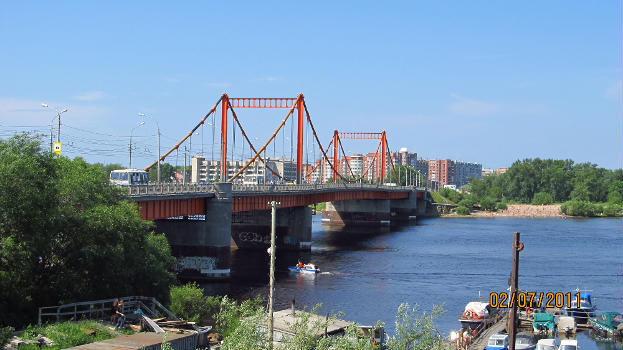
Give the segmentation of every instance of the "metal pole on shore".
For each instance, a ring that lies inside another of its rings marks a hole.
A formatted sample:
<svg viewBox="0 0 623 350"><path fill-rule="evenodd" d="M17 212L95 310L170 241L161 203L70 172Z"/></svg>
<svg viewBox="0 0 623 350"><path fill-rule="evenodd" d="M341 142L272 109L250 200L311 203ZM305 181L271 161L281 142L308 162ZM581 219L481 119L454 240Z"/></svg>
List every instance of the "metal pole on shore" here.
<svg viewBox="0 0 623 350"><path fill-rule="evenodd" d="M509 322L507 323L509 330L510 350L515 350L515 345L517 329L517 302L518 278L519 252L525 247L520 240L520 232L514 232L513 247L513 264L511 277L509 281L511 288L511 294L509 300L511 307L510 313L508 318Z"/></svg>
<svg viewBox="0 0 623 350"><path fill-rule="evenodd" d="M269 288L269 297L268 314L269 312L268 329L269 333L268 335L269 349L273 349L273 314L274 292L274 280L276 244L275 245L276 237L276 213L277 207L280 203L272 200L269 204L271 208L271 235L270 258L270 265Z"/></svg>

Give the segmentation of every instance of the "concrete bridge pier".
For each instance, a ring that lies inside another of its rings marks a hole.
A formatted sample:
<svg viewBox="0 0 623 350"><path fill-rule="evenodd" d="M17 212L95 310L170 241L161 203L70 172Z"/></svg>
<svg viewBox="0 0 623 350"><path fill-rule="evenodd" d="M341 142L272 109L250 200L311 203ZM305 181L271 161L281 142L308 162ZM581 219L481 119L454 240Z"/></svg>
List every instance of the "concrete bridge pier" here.
<svg viewBox="0 0 623 350"><path fill-rule="evenodd" d="M391 223L405 223L410 220L415 219L417 215L418 201L418 191L410 191L407 199L390 199L390 217Z"/></svg>
<svg viewBox="0 0 623 350"><path fill-rule="evenodd" d="M389 225L391 218L390 199L357 199L355 200L346 200L327 202L326 209L322 211L322 222L326 224L345 226L358 225Z"/></svg>
<svg viewBox="0 0 623 350"><path fill-rule="evenodd" d="M230 277L230 255L232 208L232 183L216 183L215 188L215 198L205 198L205 218L184 217L183 219L177 219L155 220L156 232L165 234L170 244L173 254L177 259L177 269L182 277L201 278L226 279Z"/></svg>
<svg viewBox="0 0 623 350"><path fill-rule="evenodd" d="M311 250L311 244L312 216L312 211L309 206L286 207L277 210L276 238L277 248L288 250ZM270 246L270 237L271 217L270 210L254 210L233 213L231 236L238 248L245 249L265 249Z"/></svg>
<svg viewBox="0 0 623 350"><path fill-rule="evenodd" d="M416 215L421 217L430 216L431 216L431 211L432 209L430 205L431 200L429 197L429 193L426 191L422 192L418 192L417 202L417 206Z"/></svg>

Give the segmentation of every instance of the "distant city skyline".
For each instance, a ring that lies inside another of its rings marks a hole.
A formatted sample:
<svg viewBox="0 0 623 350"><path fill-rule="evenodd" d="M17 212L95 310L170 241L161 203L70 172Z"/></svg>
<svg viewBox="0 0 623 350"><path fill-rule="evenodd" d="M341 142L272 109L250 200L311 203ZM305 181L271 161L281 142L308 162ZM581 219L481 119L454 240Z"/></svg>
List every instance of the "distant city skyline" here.
<svg viewBox="0 0 623 350"><path fill-rule="evenodd" d="M0 13L0 70L4 83L0 85L0 137L5 138L21 131L35 131L49 137L51 124L56 139L56 113L52 108L69 109L62 116L61 138L64 156L83 156L87 161L128 164L129 136L133 135L133 166L141 168L156 160L156 123L160 126L163 153L186 135L224 92L238 97L294 97L303 92L321 140L326 146L334 129L345 131L386 131L392 152L404 147L428 159L449 159L480 163L487 168L509 167L514 161L529 158L571 159L578 163L588 161L609 169L623 168L622 45L621 1L591 3L558 1L509 3L471 2L428 3L412 2L372 3L324 2L302 3L193 3L111 2L107 3L63 2L41 3L8 2ZM258 145L275 130L285 113L281 110L260 111L238 111L242 123ZM192 153L202 152L210 159L212 130L206 126L193 136ZM352 153L374 153L373 147L362 143L347 146ZM167 159L167 163L183 165L183 150Z"/></svg>

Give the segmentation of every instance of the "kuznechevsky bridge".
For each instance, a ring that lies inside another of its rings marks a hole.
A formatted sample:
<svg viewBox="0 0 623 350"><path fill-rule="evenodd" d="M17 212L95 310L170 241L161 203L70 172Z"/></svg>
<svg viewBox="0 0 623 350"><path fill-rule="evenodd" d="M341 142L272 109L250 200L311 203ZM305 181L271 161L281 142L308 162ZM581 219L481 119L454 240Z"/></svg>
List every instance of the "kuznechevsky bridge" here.
<svg viewBox="0 0 623 350"><path fill-rule="evenodd" d="M232 98L224 93L196 126L162 156L146 167L146 171L157 165L160 180L159 164L174 152L176 156L182 143L191 140L197 129L212 126L213 144L219 147L219 178L223 182L183 184L166 183L132 186L128 188L131 199L137 203L142 219L155 221L156 232L166 233L174 256L178 257L178 269L183 273L199 276L220 278L229 276L229 253L232 239L239 248L265 249L270 243L270 217L268 203L272 201L280 202L277 214L277 243L279 248L293 250L310 250L311 243L312 210L310 204L328 202L322 218L323 223L345 225L388 225L393 222L406 221L426 211L426 192L422 188L364 184L368 180L384 182L393 170L393 179L398 179L389 146L386 132L339 132L335 129L328 147L322 147L302 93L295 98ZM287 113L270 137L262 146L256 149L243 127L234 108L288 109ZM266 151L271 145L274 156L278 142L285 159L285 138L290 142L290 159L295 160L296 168L295 178L286 178L285 169L281 175L266 165ZM373 158L352 167L341 140L379 140ZM292 183L288 185L236 185L250 170L249 166L262 164L265 180L268 169L277 182ZM228 167L229 162L237 159L245 164L233 173ZM333 183L308 184L313 182L324 181L330 172ZM220 130L218 144L214 139L217 123ZM220 105L220 119L215 113ZM320 174L320 180L311 178ZM316 160L316 151L321 158Z"/></svg>
<svg viewBox="0 0 623 350"><path fill-rule="evenodd" d="M132 201L137 202L141 218L155 221L156 231L165 233L171 245L173 253L177 257L180 270L191 275L217 278L229 276L229 252L232 239L239 248L265 249L270 243L270 220L269 201L276 201L280 203L277 213L277 233L278 245L281 249L296 250L309 250L311 246L312 209L309 204L327 202L327 208L322 214L324 223L342 225L382 225L409 220L426 211L426 191L422 188L380 185L343 183L286 185L240 185L229 183L191 184L162 183L127 187Z"/></svg>

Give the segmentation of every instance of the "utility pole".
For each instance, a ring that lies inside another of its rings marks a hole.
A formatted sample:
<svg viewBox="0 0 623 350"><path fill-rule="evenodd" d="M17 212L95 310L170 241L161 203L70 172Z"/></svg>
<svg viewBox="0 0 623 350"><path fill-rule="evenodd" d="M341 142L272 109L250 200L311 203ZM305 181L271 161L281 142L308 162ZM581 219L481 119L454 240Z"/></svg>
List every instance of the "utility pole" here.
<svg viewBox="0 0 623 350"><path fill-rule="evenodd" d="M183 178L183 184L187 183L186 182L186 177L187 159L187 150L188 150L185 145L184 148L184 161Z"/></svg>
<svg viewBox="0 0 623 350"><path fill-rule="evenodd" d="M271 235L270 258L270 264L269 287L269 304L268 308L269 318L268 323L269 333L268 335L269 349L273 350L273 330L274 326L273 321L273 314L274 292L274 279L276 244L275 245L276 237L276 213L277 207L280 203L272 200L269 204L271 208Z"/></svg>
<svg viewBox="0 0 623 350"><path fill-rule="evenodd" d="M513 245L513 264L511 276L509 283L511 288L510 292L509 301L512 306L508 319L507 326L509 329L510 350L515 350L515 345L517 329L517 319L516 315L517 307L518 275L519 257L519 253L524 247L523 243L519 241L520 237L520 232L514 232Z"/></svg>
<svg viewBox="0 0 623 350"><path fill-rule="evenodd" d="M160 131L159 125L157 123L157 128L158 150L158 154L157 173L158 183L162 182L161 181L161 172L160 168L161 156L160 137L161 136ZM185 160L186 162L186 157ZM185 182L185 177L184 180Z"/></svg>

